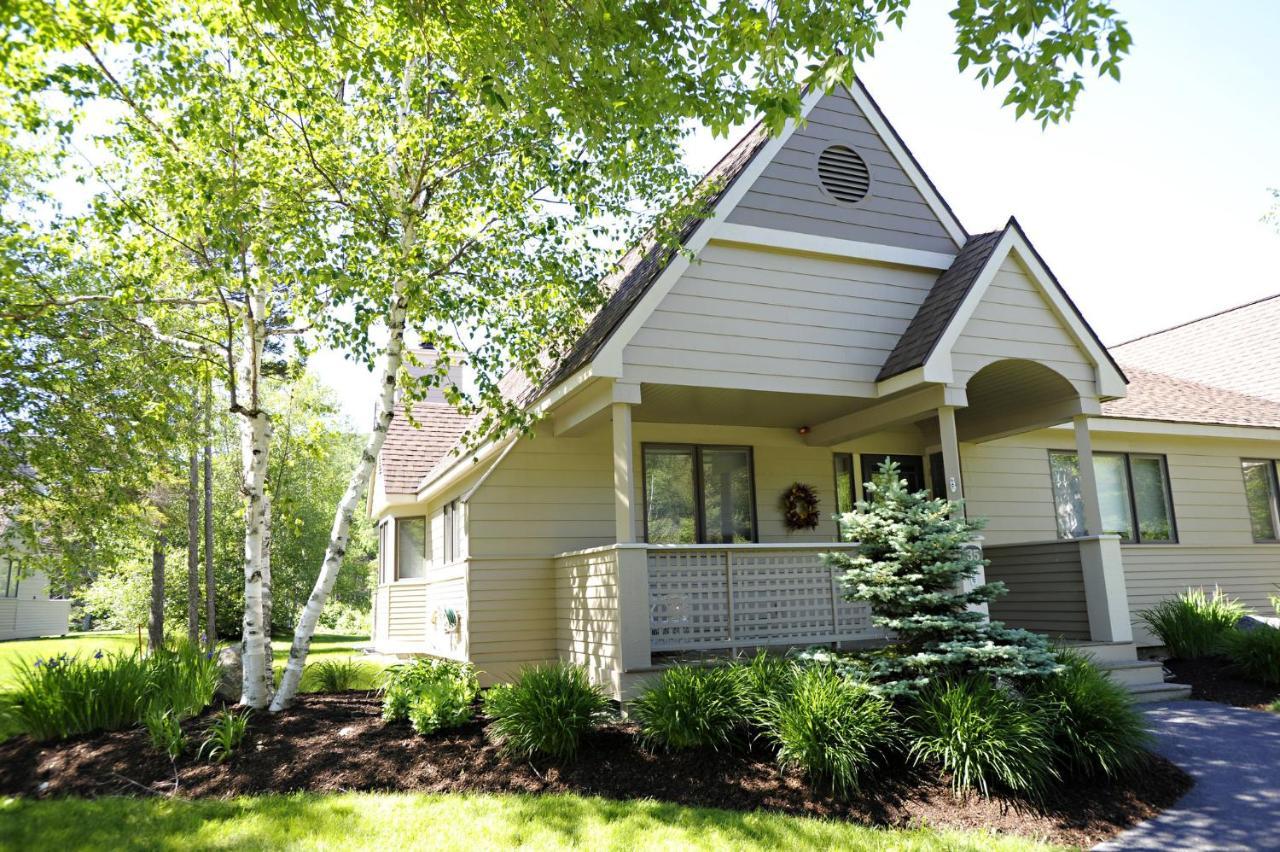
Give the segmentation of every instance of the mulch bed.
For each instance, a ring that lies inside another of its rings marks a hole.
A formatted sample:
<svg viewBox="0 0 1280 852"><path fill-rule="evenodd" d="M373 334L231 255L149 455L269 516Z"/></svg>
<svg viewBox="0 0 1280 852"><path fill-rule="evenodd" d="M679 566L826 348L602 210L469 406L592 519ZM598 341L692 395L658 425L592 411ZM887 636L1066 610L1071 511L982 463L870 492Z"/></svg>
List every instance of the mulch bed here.
<svg viewBox="0 0 1280 852"><path fill-rule="evenodd" d="M1153 756L1130 786L1091 781L1067 785L1045 812L1001 800L956 800L942 780L912 774L901 767L876 784L874 793L844 802L813 789L799 777L781 773L764 748L728 753L653 754L638 747L632 726L614 723L590 736L577 761L566 767L507 760L486 740L482 721L429 737L415 735L406 723L383 723L377 699L364 693L300 696L290 711L255 715L242 748L224 765L210 765L186 756L175 765L151 747L144 729L121 731L57 743L36 743L23 736L0 744L0 794L40 797L172 793L185 797L216 797L298 791L567 792L616 799L652 798L681 804L743 810L765 809L793 814L840 818L878 826L917 826L965 829L986 828L1064 844L1090 846L1170 806L1191 787L1191 780L1173 764ZM202 720L192 720L190 739L199 742Z"/></svg>
<svg viewBox="0 0 1280 852"><path fill-rule="evenodd" d="M1222 656L1196 659L1167 659L1162 662L1173 676L1172 681L1192 686L1191 698L1217 702L1243 708L1264 710L1280 698L1280 687L1268 686L1255 681L1243 679L1234 674L1231 662Z"/></svg>

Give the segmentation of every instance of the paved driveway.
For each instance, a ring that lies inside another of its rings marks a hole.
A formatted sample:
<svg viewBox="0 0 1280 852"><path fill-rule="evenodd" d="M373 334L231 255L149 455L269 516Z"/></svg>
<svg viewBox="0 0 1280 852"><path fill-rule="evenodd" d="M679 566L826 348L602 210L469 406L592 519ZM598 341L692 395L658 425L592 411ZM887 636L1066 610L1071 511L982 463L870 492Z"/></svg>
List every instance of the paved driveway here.
<svg viewBox="0 0 1280 852"><path fill-rule="evenodd" d="M1180 701L1154 705L1144 711L1156 736L1156 750L1196 777L1196 785L1175 807L1096 848L1108 850L1152 849L1169 850L1280 850L1280 714L1241 709L1204 701Z"/></svg>

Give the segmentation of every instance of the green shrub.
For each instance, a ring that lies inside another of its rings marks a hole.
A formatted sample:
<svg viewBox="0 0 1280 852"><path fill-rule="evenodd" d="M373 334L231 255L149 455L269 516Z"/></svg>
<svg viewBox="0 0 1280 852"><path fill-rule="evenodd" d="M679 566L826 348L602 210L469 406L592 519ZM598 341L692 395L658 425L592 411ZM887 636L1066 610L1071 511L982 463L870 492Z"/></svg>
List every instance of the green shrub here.
<svg viewBox="0 0 1280 852"><path fill-rule="evenodd" d="M207 730L205 739L199 751L199 756L215 764L223 763L238 749L246 734L251 711L245 710L238 712L227 709L215 714Z"/></svg>
<svg viewBox="0 0 1280 852"><path fill-rule="evenodd" d="M1227 596L1217 587L1211 597L1202 589L1189 589L1183 594L1160 601L1156 606L1139 613L1139 618L1162 642L1174 658L1193 659L1219 653L1225 635L1234 629L1237 623L1249 610L1240 602Z"/></svg>
<svg viewBox="0 0 1280 852"><path fill-rule="evenodd" d="M383 705L383 718L389 721L410 720L421 734L461 724L471 717L471 705L479 691L478 683L474 668L470 663L440 659L424 659L388 670L382 689ZM413 717L414 709L420 704L416 722Z"/></svg>
<svg viewBox="0 0 1280 852"><path fill-rule="evenodd" d="M485 712L492 720L488 730L490 736L506 754L527 759L540 756L566 761L576 756L582 737L607 717L610 703L600 689L591 683L585 669L560 662L524 668L514 684L496 686L486 693L484 703Z"/></svg>
<svg viewBox="0 0 1280 852"><path fill-rule="evenodd" d="M328 693L345 692L367 687L372 677L372 671L369 666L355 660L327 660L307 665L304 671L304 686L309 691Z"/></svg>
<svg viewBox="0 0 1280 852"><path fill-rule="evenodd" d="M745 700L743 678L738 670L728 667L675 666L664 671L656 682L630 703L629 713L640 726L642 740L648 747L658 746L673 750L696 748L718 749L729 745L742 733L746 723L748 706Z"/></svg>
<svg viewBox="0 0 1280 852"><path fill-rule="evenodd" d="M1063 670L1031 687L1030 695L1044 709L1057 750L1063 774L1114 778L1138 767L1150 743L1150 736L1129 692L1096 667L1089 659L1077 653L1068 651L1060 654Z"/></svg>
<svg viewBox="0 0 1280 852"><path fill-rule="evenodd" d="M996 788L1037 800L1058 776L1055 767L1056 750L1045 712L1034 702L1025 701L981 676L972 677L931 686L921 691L906 722L911 740L908 752L914 763L934 765L951 776L952 789L958 794L975 789L986 797Z"/></svg>
<svg viewBox="0 0 1280 852"><path fill-rule="evenodd" d="M787 693L790 689L797 670L796 662L781 656L770 654L762 650L748 662L734 664L734 670L738 673L749 722L758 726L764 713L772 700Z"/></svg>
<svg viewBox="0 0 1280 852"><path fill-rule="evenodd" d="M171 710L158 711L152 710L143 721L148 731L153 747L169 756L174 760L186 750L186 738L182 730L180 720Z"/></svg>
<svg viewBox="0 0 1280 852"><path fill-rule="evenodd" d="M764 716L766 735L776 746L779 765L785 769L798 769L816 781L827 783L836 794L844 795L859 789L863 782L900 743L900 730L891 704L866 684L847 681L830 666L812 666L804 669L794 676L789 691L770 700Z"/></svg>
<svg viewBox="0 0 1280 852"><path fill-rule="evenodd" d="M107 654L100 651L87 660L65 654L18 666L11 714L18 727L36 739L64 738L89 732L127 728L143 721L150 713L170 710L180 720L198 713L212 701L219 674L214 654L183 642L171 648L161 648L146 657L136 652Z"/></svg>
<svg viewBox="0 0 1280 852"><path fill-rule="evenodd" d="M1236 670L1245 678L1270 685L1280 685L1280 629L1259 627L1249 630L1231 630L1223 637L1222 648Z"/></svg>
<svg viewBox="0 0 1280 852"><path fill-rule="evenodd" d="M474 675L455 679L441 679L424 687L417 695L409 711L408 718L415 732L426 735L442 729L460 726L473 717L473 703L478 691L478 685Z"/></svg>

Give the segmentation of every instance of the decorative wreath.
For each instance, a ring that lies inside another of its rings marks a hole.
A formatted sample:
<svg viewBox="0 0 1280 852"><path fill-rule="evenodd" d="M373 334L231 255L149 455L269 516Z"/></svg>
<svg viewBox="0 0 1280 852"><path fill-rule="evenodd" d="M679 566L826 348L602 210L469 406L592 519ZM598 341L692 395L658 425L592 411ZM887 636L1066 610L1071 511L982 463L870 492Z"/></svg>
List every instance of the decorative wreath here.
<svg viewBox="0 0 1280 852"><path fill-rule="evenodd" d="M796 482L787 489L782 496L782 507L784 511L784 522L789 530L815 529L820 522L819 499L815 490L807 484Z"/></svg>

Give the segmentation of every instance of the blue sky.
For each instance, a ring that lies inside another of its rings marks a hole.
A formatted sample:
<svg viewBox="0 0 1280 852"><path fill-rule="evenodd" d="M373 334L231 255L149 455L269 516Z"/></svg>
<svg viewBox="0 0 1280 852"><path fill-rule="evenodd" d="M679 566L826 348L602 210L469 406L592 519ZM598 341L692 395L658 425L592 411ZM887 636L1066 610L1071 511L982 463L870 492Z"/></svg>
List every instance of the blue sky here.
<svg viewBox="0 0 1280 852"><path fill-rule="evenodd" d="M1045 130L1000 105L1004 94L982 89L970 75L957 72L947 0L915 0L903 31L890 31L877 56L859 73L893 124L971 233L992 230L1014 215L1107 345L1221 309L1280 292L1280 234L1259 220L1271 205L1270 187L1280 188L1280 2L1249 0L1209 3L1186 0L1114 0L1136 39L1120 82L1091 80L1070 123ZM342 362L337 353L320 353L314 367L343 397L344 409L362 429L372 412L372 390L363 370ZM714 162L732 140L713 140L699 134L690 144L689 164L701 171Z"/></svg>

